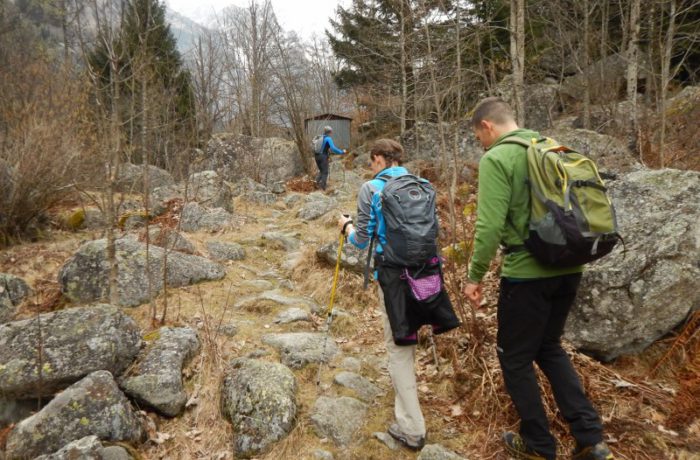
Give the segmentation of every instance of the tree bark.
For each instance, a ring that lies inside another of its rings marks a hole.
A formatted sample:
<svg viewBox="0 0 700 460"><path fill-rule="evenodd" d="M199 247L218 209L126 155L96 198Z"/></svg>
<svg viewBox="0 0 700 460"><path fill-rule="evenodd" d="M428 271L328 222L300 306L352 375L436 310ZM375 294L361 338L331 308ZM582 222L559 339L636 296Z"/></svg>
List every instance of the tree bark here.
<svg viewBox="0 0 700 460"><path fill-rule="evenodd" d="M666 160L664 151L665 147L666 121L666 107L668 92L668 84L670 83L671 73L670 69L673 46L673 41L675 33L676 5L676 0L669 0L669 22L666 31L665 42L663 50L661 76L661 100L658 108L661 114L661 122L659 138L659 161L661 169L665 167Z"/></svg>
<svg viewBox="0 0 700 460"><path fill-rule="evenodd" d="M525 36L525 28L524 24L525 10L525 0L511 0L510 5L510 47L513 78L513 91L514 107L516 115L516 120L519 126L524 126L525 122L524 105L524 66L525 50L524 46Z"/></svg>
<svg viewBox="0 0 700 460"><path fill-rule="evenodd" d="M590 13L589 0L583 0L583 13L584 27L583 48L584 60L583 64L584 76L583 112L583 129L590 129L590 116L591 94L591 73L589 68L590 64L590 47L589 43L590 37Z"/></svg>
<svg viewBox="0 0 700 460"><path fill-rule="evenodd" d="M629 22L630 28L629 41L627 49L627 100L629 101L632 118L630 126L626 127L628 131L628 140L634 141L637 130L637 91L638 69L638 44L640 28L640 0L631 0L630 9L630 18Z"/></svg>
<svg viewBox="0 0 700 460"><path fill-rule="evenodd" d="M119 114L120 92L119 67L116 56L112 55L110 59L110 82L112 91L111 112L110 120L112 148L110 158L107 167L107 173L108 187L106 217L107 239L107 258L109 269L108 280L109 300L112 305L118 305L119 299L117 279L118 275L118 264L116 256L116 241L114 228L116 211L115 204L116 183L118 175L121 145L120 140L120 118Z"/></svg>

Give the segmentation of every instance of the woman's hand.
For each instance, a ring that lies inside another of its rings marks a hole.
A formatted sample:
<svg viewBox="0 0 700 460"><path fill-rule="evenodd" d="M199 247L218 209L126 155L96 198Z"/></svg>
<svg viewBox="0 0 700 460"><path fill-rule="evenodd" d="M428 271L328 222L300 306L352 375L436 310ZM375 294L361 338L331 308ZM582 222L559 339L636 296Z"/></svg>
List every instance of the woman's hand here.
<svg viewBox="0 0 700 460"><path fill-rule="evenodd" d="M349 234L353 227L352 224L347 222L352 222L352 220L349 215L347 215L341 214L340 218L338 220L338 228L339 232L346 234L346 235Z"/></svg>

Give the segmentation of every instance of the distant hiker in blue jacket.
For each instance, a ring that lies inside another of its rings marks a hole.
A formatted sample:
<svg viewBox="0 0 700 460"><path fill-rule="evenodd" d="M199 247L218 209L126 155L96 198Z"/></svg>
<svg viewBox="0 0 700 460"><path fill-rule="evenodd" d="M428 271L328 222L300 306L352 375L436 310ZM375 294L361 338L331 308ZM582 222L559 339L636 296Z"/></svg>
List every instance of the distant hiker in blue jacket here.
<svg viewBox="0 0 700 460"><path fill-rule="evenodd" d="M341 155L347 153L347 150L341 150L336 147L331 136L333 132L332 128L326 125L323 129L323 143L319 153L315 153L315 159L319 172L316 177L316 184L320 189L325 190L327 185L327 181L329 173L329 157L331 153Z"/></svg>

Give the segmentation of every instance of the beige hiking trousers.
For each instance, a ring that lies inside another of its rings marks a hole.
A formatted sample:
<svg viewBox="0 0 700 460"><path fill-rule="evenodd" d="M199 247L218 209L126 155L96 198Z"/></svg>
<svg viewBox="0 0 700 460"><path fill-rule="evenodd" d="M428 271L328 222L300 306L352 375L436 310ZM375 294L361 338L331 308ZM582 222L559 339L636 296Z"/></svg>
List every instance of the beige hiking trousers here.
<svg viewBox="0 0 700 460"><path fill-rule="evenodd" d="M423 437L426 433L425 422L419 404L415 371L415 354L416 346L398 346L394 343L390 324L385 308L383 292L379 287L379 298L384 330L384 340L389 360L388 370L391 378L395 393L395 405L394 409L396 421L402 432L408 435Z"/></svg>

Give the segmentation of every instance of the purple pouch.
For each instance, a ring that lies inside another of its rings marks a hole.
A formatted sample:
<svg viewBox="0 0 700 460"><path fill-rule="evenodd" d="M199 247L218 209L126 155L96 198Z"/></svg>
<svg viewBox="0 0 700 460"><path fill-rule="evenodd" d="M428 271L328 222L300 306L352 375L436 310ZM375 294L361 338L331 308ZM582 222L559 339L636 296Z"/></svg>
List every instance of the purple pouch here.
<svg viewBox="0 0 700 460"><path fill-rule="evenodd" d="M408 270L409 269L404 269L402 278L404 278L407 282L415 299L419 301L424 301L438 294L442 291L442 277L440 272L421 277L417 278L413 278ZM439 259L435 258L431 262L439 263Z"/></svg>

